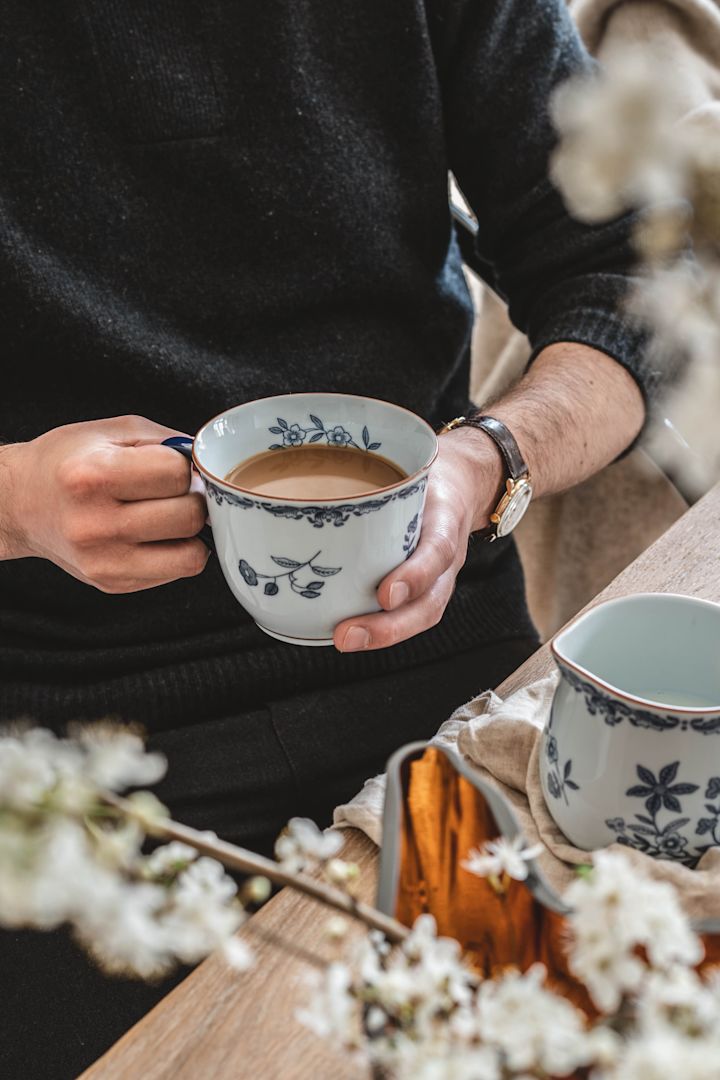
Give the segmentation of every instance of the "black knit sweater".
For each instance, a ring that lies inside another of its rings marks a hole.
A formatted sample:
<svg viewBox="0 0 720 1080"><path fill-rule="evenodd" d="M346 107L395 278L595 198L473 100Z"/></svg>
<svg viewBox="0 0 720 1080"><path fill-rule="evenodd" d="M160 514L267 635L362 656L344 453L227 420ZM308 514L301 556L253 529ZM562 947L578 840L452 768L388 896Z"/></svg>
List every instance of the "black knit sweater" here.
<svg viewBox="0 0 720 1080"><path fill-rule="evenodd" d="M4 0L0 49L0 312L4 376L0 407L0 439L25 441L59 424L134 412L189 433L228 405L278 392L316 390L350 391L398 401L436 423L466 408L471 307L448 214L447 179L451 168L479 219L479 247L535 350L558 339L584 342L611 354L644 381L637 355L638 339L618 314L629 262L627 221L589 230L570 221L546 176L553 136L546 106L553 86L589 64L560 0L212 0ZM530 631L513 545L477 545L441 626L386 653L353 656L281 645L263 636L232 598L213 559L202 577L127 596L105 596L39 559L0 564L0 718L25 713L46 720L111 712L159 726L246 707L291 687L312 688Z"/></svg>

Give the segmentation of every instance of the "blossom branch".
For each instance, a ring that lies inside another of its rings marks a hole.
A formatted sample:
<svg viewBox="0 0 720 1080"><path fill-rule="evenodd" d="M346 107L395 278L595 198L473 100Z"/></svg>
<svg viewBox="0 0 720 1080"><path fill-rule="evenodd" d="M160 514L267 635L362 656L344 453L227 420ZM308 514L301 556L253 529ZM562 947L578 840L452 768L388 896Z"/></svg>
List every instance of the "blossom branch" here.
<svg viewBox="0 0 720 1080"><path fill-rule="evenodd" d="M627 301L627 315L651 332L646 361L663 394L651 413L645 445L654 459L682 484L683 493L698 497L720 478L720 439L713 405L720 397L720 218L720 112L714 100L687 110L698 89L688 71L669 79L665 56L643 41L643 45L616 47L603 59L604 75L570 80L557 90L553 104L554 120L560 139L552 160L552 175L572 215L595 225L629 209L639 211L633 237L641 273Z"/></svg>
<svg viewBox="0 0 720 1080"><path fill-rule="evenodd" d="M546 985L546 971L539 963L522 972L512 968L485 979L470 968L459 942L438 936L433 915L421 915L411 931L350 895L360 867L337 858L343 836L294 817L275 844L276 862L175 822L153 794L141 789L123 798L118 792L156 782L165 771L165 759L145 751L137 732L100 726L63 740L41 729L0 733L0 925L46 929L65 924L106 972L156 979L180 963L195 963L219 948L235 969L246 970L256 959L237 932L247 918L246 904L266 900L271 882L301 891L373 928L352 943L348 964L337 961L312 975L298 1020L395 1080L523 1080L574 1075L591 1068L594 1080L677 1080L717 1080L720 1051L720 979L695 972L704 950L669 884L647 879L613 851L595 852L593 869L576 880L564 898L568 905L568 968L592 999L599 1015L590 1019ZM526 848L519 837L496 839L469 853L462 868L483 877L502 899L512 881L525 882L538 848ZM253 875L240 890L224 867ZM147 835L163 841L148 856L143 850ZM345 927L328 926L328 934L341 939ZM321 869L324 881L309 875Z"/></svg>
<svg viewBox="0 0 720 1080"><path fill-rule="evenodd" d="M228 868L250 874L263 876L279 886L292 888L360 921L370 928L379 931L394 945L408 937L409 929L392 917L342 891L306 874L290 871L275 861L169 819L159 819L152 822L152 832L158 838L179 841L220 862ZM137 809L130 800L108 793L105 797L108 804L130 817L138 816Z"/></svg>

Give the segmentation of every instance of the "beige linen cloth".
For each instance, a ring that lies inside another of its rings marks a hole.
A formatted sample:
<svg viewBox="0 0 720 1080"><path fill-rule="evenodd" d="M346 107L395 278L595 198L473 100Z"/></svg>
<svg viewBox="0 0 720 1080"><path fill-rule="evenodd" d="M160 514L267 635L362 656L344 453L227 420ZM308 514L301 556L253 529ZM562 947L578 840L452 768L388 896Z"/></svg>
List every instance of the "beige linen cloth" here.
<svg viewBox="0 0 720 1080"><path fill-rule="evenodd" d="M589 862L593 856L569 843L549 815L541 791L538 761L541 734L558 677L554 674L512 694L506 701L489 691L475 698L457 710L439 730L431 743L453 747L478 769L479 774L499 789L511 805L528 845L542 843L544 849L538 860L550 886L561 896L575 876L575 867ZM676 887L686 913L695 921L720 917L720 848L705 852L696 870L691 870L678 863L654 859L629 847L613 844L610 849L620 851L649 877L670 882ZM385 776L378 776L367 781L361 792L349 803L336 809L334 823L336 827L355 827L366 833L376 844L381 845Z"/></svg>
<svg viewBox="0 0 720 1080"><path fill-rule="evenodd" d="M547 638L584 605L681 515L687 505L677 490L641 450L637 450L573 490L534 503L516 534L525 571L529 606L542 637ZM718 108L714 103L720 98L720 2L708 0L572 0L568 4L588 48L602 60L618 45L633 44L653 52L678 87L682 88L688 113L702 107ZM477 312L473 341L472 399L481 404L493 399L522 374L530 352L526 337L511 326L503 303L475 280L470 281ZM681 432L691 443L693 433ZM708 424L715 422L709 412Z"/></svg>

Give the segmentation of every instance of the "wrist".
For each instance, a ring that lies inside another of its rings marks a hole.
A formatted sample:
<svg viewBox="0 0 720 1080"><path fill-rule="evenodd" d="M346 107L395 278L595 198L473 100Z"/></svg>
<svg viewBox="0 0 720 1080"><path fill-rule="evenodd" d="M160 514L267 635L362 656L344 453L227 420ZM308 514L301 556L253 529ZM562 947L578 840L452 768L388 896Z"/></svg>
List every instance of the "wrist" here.
<svg viewBox="0 0 720 1080"><path fill-rule="evenodd" d="M0 445L0 560L20 558L30 554L18 516L17 493L17 485L18 465L22 444Z"/></svg>
<svg viewBox="0 0 720 1080"><path fill-rule="evenodd" d="M471 531L474 532L487 527L490 522L490 515L495 509L505 489L506 468L501 452L491 437L480 429L469 427L459 427L441 436L441 440L452 441L453 448L465 462L469 474L473 481L471 487L474 497L471 509Z"/></svg>

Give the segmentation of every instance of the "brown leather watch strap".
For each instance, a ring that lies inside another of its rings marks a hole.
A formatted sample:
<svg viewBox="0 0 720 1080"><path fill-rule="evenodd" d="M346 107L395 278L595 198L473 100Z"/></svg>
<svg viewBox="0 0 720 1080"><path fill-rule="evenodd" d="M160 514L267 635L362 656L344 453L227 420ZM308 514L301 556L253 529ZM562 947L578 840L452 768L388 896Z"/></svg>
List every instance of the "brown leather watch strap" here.
<svg viewBox="0 0 720 1080"><path fill-rule="evenodd" d="M458 426L470 426L478 428L491 437L498 447L506 464L510 478L516 481L528 475L529 469L523 458L517 442L505 424L493 417L479 414L472 414L464 419Z"/></svg>

